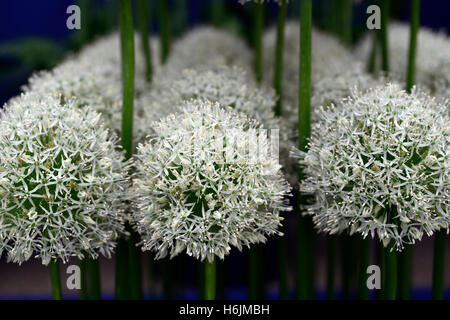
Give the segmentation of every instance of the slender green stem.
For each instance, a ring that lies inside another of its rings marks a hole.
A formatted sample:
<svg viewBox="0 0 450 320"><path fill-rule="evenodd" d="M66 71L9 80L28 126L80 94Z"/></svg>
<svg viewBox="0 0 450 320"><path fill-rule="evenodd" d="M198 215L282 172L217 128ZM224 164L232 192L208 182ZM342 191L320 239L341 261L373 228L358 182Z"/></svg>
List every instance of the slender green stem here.
<svg viewBox="0 0 450 320"><path fill-rule="evenodd" d="M369 291L367 285L367 269L369 262L369 243L368 239L361 239L359 242L360 246L359 255L359 283L358 298L361 300L367 300L369 297Z"/></svg>
<svg viewBox="0 0 450 320"><path fill-rule="evenodd" d="M151 53L149 42L149 38L148 23L149 19L148 14L148 9L147 0L137 0L136 5L136 13L137 23L140 31L141 41L141 46L143 51L143 55L145 59L145 70L146 80L151 83L152 80L152 75L153 71Z"/></svg>
<svg viewBox="0 0 450 320"><path fill-rule="evenodd" d="M86 261L85 259L81 259L79 260L80 276L80 286L81 284L80 293L80 300L86 300L87 298L86 278Z"/></svg>
<svg viewBox="0 0 450 320"><path fill-rule="evenodd" d="M378 265L382 271L381 274L381 284L385 284L385 272L382 270L385 270L384 248L384 245L380 242L376 242L376 260ZM379 300L383 300L384 288L383 286L382 290L376 290L376 299Z"/></svg>
<svg viewBox="0 0 450 320"><path fill-rule="evenodd" d="M433 273L432 292L432 300L442 300L444 291L444 271L445 253L446 235L446 231L440 231L435 234L434 245Z"/></svg>
<svg viewBox="0 0 450 320"><path fill-rule="evenodd" d="M262 299L264 294L263 292L262 277L262 261L261 256L262 252L260 245L257 244L252 246L249 253L249 299L253 300Z"/></svg>
<svg viewBox="0 0 450 320"><path fill-rule="evenodd" d="M420 21L420 0L411 0L411 6L410 29L410 42L408 62L407 79L407 91L410 92L414 84L415 80L415 61L416 57L417 37Z"/></svg>
<svg viewBox="0 0 450 320"><path fill-rule="evenodd" d="M310 120L311 76L311 39L312 17L312 0L302 0L300 8L300 51L299 88L298 133L298 144L300 151L306 151L307 147L307 142L310 135ZM298 259L297 282L297 298L302 299L307 299L310 293L309 282L311 276L309 273L308 261L311 257L308 251L307 237L306 218L299 215ZM305 197L299 192L299 205L305 204ZM302 180L303 172L299 167L299 180Z"/></svg>
<svg viewBox="0 0 450 320"><path fill-rule="evenodd" d="M216 295L217 299L222 300L226 299L225 298L225 278L226 274L225 261L223 260L218 260L220 261L216 261Z"/></svg>
<svg viewBox="0 0 450 320"><path fill-rule="evenodd" d="M367 70L368 72L373 74L375 71L377 55L378 42L377 33L372 33L373 37L372 46L367 64Z"/></svg>
<svg viewBox="0 0 450 320"><path fill-rule="evenodd" d="M130 232L131 236L128 242L128 257L129 271L130 293L130 298L136 300L142 299L142 277L141 258L141 254L140 250L137 245L139 238L135 231L130 228Z"/></svg>
<svg viewBox="0 0 450 320"><path fill-rule="evenodd" d="M62 293L60 275L59 267L59 263L57 260L53 259L50 262L49 266L50 270L50 275L52 291L53 299L56 300L62 300Z"/></svg>
<svg viewBox="0 0 450 320"><path fill-rule="evenodd" d="M285 300L289 299L288 294L287 271L287 255L286 250L287 242L285 237L279 237L277 242L278 246L278 271L279 291L280 299Z"/></svg>
<svg viewBox="0 0 450 320"><path fill-rule="evenodd" d="M381 18L381 29L379 30L379 34L381 46L382 58L382 70L388 73L389 69L389 55L388 32L388 24L390 12L390 0L380 0Z"/></svg>
<svg viewBox="0 0 450 320"><path fill-rule="evenodd" d="M225 4L224 0L213 0L211 1L210 14L210 18L213 25L217 27L221 25L223 22L225 14Z"/></svg>
<svg viewBox="0 0 450 320"><path fill-rule="evenodd" d="M169 18L169 14L167 6L166 0L157 0L157 8L158 22L160 34L160 38L161 44L160 43L161 51L161 61L164 65L168 57L170 50L170 41Z"/></svg>
<svg viewBox="0 0 450 320"><path fill-rule="evenodd" d="M204 268L205 272L205 279L204 283L205 287L205 300L215 300L216 296L216 265L214 260L212 263L207 262L203 263L205 264Z"/></svg>
<svg viewBox="0 0 450 320"><path fill-rule="evenodd" d="M384 283L385 288L385 292L383 296L385 300L396 300L397 282L397 261L395 248L389 246L385 248L385 285Z"/></svg>
<svg viewBox="0 0 450 320"><path fill-rule="evenodd" d="M411 270L412 250L412 246L406 245L403 250L403 251L397 254L398 264L398 298L401 300L409 300L411 293Z"/></svg>
<svg viewBox="0 0 450 320"><path fill-rule="evenodd" d="M98 260L90 259L88 259L87 263L88 267L89 283L89 299L92 300L100 300L101 298L101 287L100 274Z"/></svg>
<svg viewBox="0 0 450 320"><path fill-rule="evenodd" d="M261 1L255 4L254 21L254 55L255 53L254 62L254 69L257 82L259 83L262 81L263 73L262 67L263 62L263 58L262 39L263 35L264 15L264 5Z"/></svg>
<svg viewBox="0 0 450 320"><path fill-rule="evenodd" d="M277 33L275 53L275 64L274 81L274 85L275 91L277 95L277 102L275 108L275 115L279 116L281 115L282 101L282 85L283 63L283 57L284 37L284 33L287 10L288 5L286 1L283 1L280 6L278 14L277 27Z"/></svg>
<svg viewBox="0 0 450 320"><path fill-rule="evenodd" d="M326 296L328 300L335 299L335 276L336 270L335 272L336 266L336 249L337 243L336 245L337 240L335 235L330 235L327 240L327 289Z"/></svg>
<svg viewBox="0 0 450 320"><path fill-rule="evenodd" d="M344 43L349 46L352 44L352 33L353 11L353 0L341 0L342 5L341 18L340 25L341 23L341 38Z"/></svg>
<svg viewBox="0 0 450 320"><path fill-rule="evenodd" d="M116 250L115 277L115 299L120 300L129 299L129 288L127 276L128 274L128 265L127 261L128 253L128 245L126 240L120 239L117 246Z"/></svg>

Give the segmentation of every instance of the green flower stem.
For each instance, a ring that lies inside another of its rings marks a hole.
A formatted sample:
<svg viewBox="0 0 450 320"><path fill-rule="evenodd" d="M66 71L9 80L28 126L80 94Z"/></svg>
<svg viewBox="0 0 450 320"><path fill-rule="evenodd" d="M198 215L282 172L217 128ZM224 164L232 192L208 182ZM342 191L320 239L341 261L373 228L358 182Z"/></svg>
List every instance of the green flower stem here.
<svg viewBox="0 0 450 320"><path fill-rule="evenodd" d="M59 266L59 262L56 260L52 259L50 262L49 266L50 270L50 275L52 291L53 299L56 300L62 300L62 293L60 275Z"/></svg>
<svg viewBox="0 0 450 320"><path fill-rule="evenodd" d="M298 132L299 137L298 140L300 151L306 151L308 139L311 131L310 120L311 81L311 39L312 17L312 0L302 0L300 7L300 50L299 89ZM298 234L299 232L298 244L297 289L297 299L304 299L310 298L310 281L311 276L309 273L310 269L308 266L309 260L314 254L308 251L309 245L307 241L306 217L302 217L300 213L299 217ZM304 197L300 192L299 197L299 202L300 206L306 202ZM303 173L300 167L299 172L299 180L301 181L303 177Z"/></svg>
<svg viewBox="0 0 450 320"><path fill-rule="evenodd" d="M337 240L335 235L330 235L327 240L327 287L326 296L328 300L335 299L335 276L336 270L335 272L336 266L336 252Z"/></svg>
<svg viewBox="0 0 450 320"><path fill-rule="evenodd" d="M367 269L369 262L369 242L367 238L359 241L360 246L359 255L359 283L358 298L361 300L368 300L369 296L369 291L367 285Z"/></svg>
<svg viewBox="0 0 450 320"><path fill-rule="evenodd" d="M204 283L205 287L205 300L215 300L216 296L216 265L214 260L212 263L206 262L208 261L204 262L204 270L205 279Z"/></svg>
<svg viewBox="0 0 450 320"><path fill-rule="evenodd" d="M397 293L397 257L394 240L390 242L384 249L384 256L385 278L383 299L388 300L395 300ZM391 208L386 208L387 219L388 223L392 223L393 216L396 212Z"/></svg>
<svg viewBox="0 0 450 320"><path fill-rule="evenodd" d="M219 300L224 300L225 298L225 261L223 260L220 260L216 261L216 298Z"/></svg>
<svg viewBox="0 0 450 320"><path fill-rule="evenodd" d="M383 297L386 300L396 300L397 280L397 261L395 248L391 248L391 246L385 247L385 285L384 283L385 291Z"/></svg>
<svg viewBox="0 0 450 320"><path fill-rule="evenodd" d="M341 38L343 42L344 43L349 46L351 46L352 42L352 32L353 10L353 0L341 0L340 2L342 3L341 18L340 25L341 23Z"/></svg>
<svg viewBox="0 0 450 320"><path fill-rule="evenodd" d="M254 55L255 53L254 62L254 69L257 82L260 83L262 80L263 57L262 42L263 33L264 17L264 5L261 1L255 4L254 21Z"/></svg>
<svg viewBox="0 0 450 320"><path fill-rule="evenodd" d="M283 58L284 36L285 24L287 12L288 5L286 1L283 1L280 6L278 14L277 25L277 33L275 53L275 61L274 84L274 88L277 95L277 100L274 112L276 116L281 116L282 100L282 85L283 63Z"/></svg>
<svg viewBox="0 0 450 320"><path fill-rule="evenodd" d="M166 0L157 0L157 12L159 29L160 33L161 61L164 65L168 57L170 50L170 42L169 19L169 14L167 6Z"/></svg>
<svg viewBox="0 0 450 320"><path fill-rule="evenodd" d="M133 149L132 141L133 125L133 109L134 87L134 30L133 26L131 0L119 0L119 19L121 48L122 70L122 86L123 96L122 119L122 145L126 153L126 159L131 158ZM128 299L130 295L127 276L129 271L127 262L128 256L128 245L126 241L120 240L116 252L116 299Z"/></svg>
<svg viewBox="0 0 450 320"><path fill-rule="evenodd" d="M165 300L169 300L173 299L173 294L172 267L172 263L174 263L167 258L165 258L162 262L161 267L162 265L162 270L163 290L163 299Z"/></svg>
<svg viewBox="0 0 450 320"><path fill-rule="evenodd" d="M89 299L92 300L100 300L101 298L101 289L100 274L98 260L90 259L87 260L87 261L89 280Z"/></svg>
<svg viewBox="0 0 450 320"><path fill-rule="evenodd" d="M411 260L412 248L410 245L406 245L402 252L397 253L398 265L398 298L402 300L409 300L411 293Z"/></svg>
<svg viewBox="0 0 450 320"><path fill-rule="evenodd" d="M137 233L130 228L130 232L131 236L128 242L128 258L129 270L130 292L130 298L136 300L142 299L142 279L141 272L142 274L141 265L141 252L137 245L139 241L139 237L138 237Z"/></svg>
<svg viewBox="0 0 450 320"><path fill-rule="evenodd" d="M262 257L261 259L262 251L260 246L261 245L257 244L252 246L249 253L249 299L253 300L262 299L264 298L264 286L262 282L263 281L262 272Z"/></svg>
<svg viewBox="0 0 450 320"><path fill-rule="evenodd" d="M420 21L420 0L411 0L411 5L410 28L410 42L408 62L407 79L407 91L410 92L414 84L415 80L415 61L416 57L417 37Z"/></svg>
<svg viewBox="0 0 450 320"><path fill-rule="evenodd" d="M145 61L146 81L151 82L152 80L152 75L153 71L149 41L148 20L149 22L148 13L148 9L147 0L137 0L136 5L136 10L137 15L136 15L138 27L140 32L143 54Z"/></svg>
<svg viewBox="0 0 450 320"><path fill-rule="evenodd" d="M380 242L376 242L376 258L377 264L380 268L380 270L385 270L384 253L384 248L382 243ZM383 300L384 288L383 286L383 290L376 290L375 295L376 293L376 299L379 300ZM381 283L384 284L385 282L385 272L381 271Z"/></svg>
<svg viewBox="0 0 450 320"><path fill-rule="evenodd" d="M390 0L380 0L381 18L381 29L379 30L379 34L381 46L382 58L382 70L388 73L389 69L389 57L388 34L388 23L390 12Z"/></svg>
<svg viewBox="0 0 450 320"><path fill-rule="evenodd" d="M80 293L80 300L86 300L87 298L86 278L86 260L84 259L80 259L82 260L79 260L80 276L80 286L81 284Z"/></svg>
<svg viewBox="0 0 450 320"><path fill-rule="evenodd" d="M446 231L440 231L435 234L434 245L433 271L432 294L432 300L442 300L444 291L444 269L445 253L446 235Z"/></svg>
<svg viewBox="0 0 450 320"><path fill-rule="evenodd" d="M373 74L375 71L377 55L378 42L377 33L373 33L373 37L372 46L367 64L367 70L368 72Z"/></svg>
<svg viewBox="0 0 450 320"><path fill-rule="evenodd" d="M115 269L116 267L115 276L115 299L120 300L129 299L129 289L127 276L128 274L128 265L127 261L128 255L128 245L126 240L120 239L117 246L116 251L116 258Z"/></svg>
<svg viewBox="0 0 450 320"><path fill-rule="evenodd" d="M211 2L210 13L210 17L211 21L214 26L219 27L223 22L225 15L225 4L224 0L212 0Z"/></svg>

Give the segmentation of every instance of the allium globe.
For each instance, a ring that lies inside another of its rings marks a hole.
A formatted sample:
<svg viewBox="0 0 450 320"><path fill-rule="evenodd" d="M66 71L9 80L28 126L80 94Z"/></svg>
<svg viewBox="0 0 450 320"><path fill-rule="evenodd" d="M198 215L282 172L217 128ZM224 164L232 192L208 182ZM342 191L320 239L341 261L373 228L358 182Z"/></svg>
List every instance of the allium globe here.
<svg viewBox="0 0 450 320"><path fill-rule="evenodd" d="M317 111L320 120L313 125L309 148L306 153L296 152L300 159L299 163L304 169L305 178L301 183L301 191L314 194L315 202L307 207L307 212L312 215L317 228L331 234L337 233L347 229L352 233L376 236L386 245L391 242L400 251L405 244L411 244L421 239L424 233L429 236L441 229L448 230L450 221L450 130L447 106L416 90L409 94L402 90L398 85L390 84L370 90L366 93L355 93L348 101L342 102L334 107Z"/></svg>
<svg viewBox="0 0 450 320"><path fill-rule="evenodd" d="M0 113L0 195L0 254L5 250L9 260L20 264L33 256L41 259L43 264L47 265L51 259L60 259L65 263L72 255L81 258L86 256L96 258L99 253L109 257L114 249L118 235L124 232L124 212L123 203L127 196L129 162L124 162L122 153L117 150L117 139L105 128L100 120L100 115L89 108L76 108L73 101L61 103L61 97L26 94L12 100Z"/></svg>
<svg viewBox="0 0 450 320"><path fill-rule="evenodd" d="M156 252L156 258L172 257L184 251L189 255L201 260L207 259L212 262L215 256L223 259L233 245L240 249L253 243L264 242L267 236L281 234L278 230L281 223L280 211L290 210L286 203L286 197L289 193L290 187L283 177L276 157L268 151L270 147L270 141L265 133L259 134L257 121L250 120L245 116L207 101L193 100L185 103L184 110L152 124L155 134L146 144L139 145L136 166L137 174L133 189L137 211L134 217L137 229L141 236L143 250L151 250Z"/></svg>

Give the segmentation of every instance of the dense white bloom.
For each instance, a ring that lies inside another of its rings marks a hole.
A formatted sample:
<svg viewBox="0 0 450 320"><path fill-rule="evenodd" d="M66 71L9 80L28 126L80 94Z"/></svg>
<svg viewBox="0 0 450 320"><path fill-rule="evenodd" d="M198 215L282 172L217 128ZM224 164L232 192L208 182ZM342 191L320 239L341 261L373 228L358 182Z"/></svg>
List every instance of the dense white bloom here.
<svg viewBox="0 0 450 320"><path fill-rule="evenodd" d="M416 59L415 65L416 69L415 77L416 83L422 87L426 88L434 95L450 99L450 38L444 33L436 33L429 29L421 27L418 33ZM408 61L410 32L408 24L396 23L389 24L388 44L390 64L390 71L399 75L406 80ZM370 34L362 40L356 49L356 55L363 61L367 61L373 45L372 34ZM381 65L381 55L378 55L377 67Z"/></svg>
<svg viewBox="0 0 450 320"><path fill-rule="evenodd" d="M353 233L376 235L386 245L391 241L400 251L404 244L410 244L420 239L424 233L430 235L437 230L449 228L450 216L450 186L449 182L450 164L450 129L447 111L448 105L438 103L428 96L415 90L410 94L402 91L398 85L389 84L368 91L364 94L356 93L347 101L342 102L334 107L318 111L320 120L314 124L307 154L296 152L300 159L300 165L304 167L305 180L301 184L301 191L314 194L315 203L306 208L311 215L318 229L333 234L348 228Z"/></svg>
<svg viewBox="0 0 450 320"><path fill-rule="evenodd" d="M265 133L260 134L258 130L259 126L257 122L233 111L207 101L192 100L186 103L183 111L169 116L152 124L155 134L148 143L139 145L136 165L137 177L134 181L134 192L137 211L135 218L137 229L141 235L143 249L157 251L156 258L164 258L168 253L172 257L185 250L187 254L202 260L206 258L211 262L215 255L222 259L230 250L230 246L235 246L240 249L253 243L264 242L267 235L281 234L278 230L282 220L279 214L281 210L290 210L285 203L290 188L281 173L276 157L267 152L270 147L270 142Z"/></svg>
<svg viewBox="0 0 450 320"><path fill-rule="evenodd" d="M166 77L177 77L181 70L188 69L207 70L219 65L234 66L238 66L245 69L251 68L252 55L250 50L243 40L232 33L209 26L197 27L187 33L180 39L174 43L169 57L166 63L158 75L159 78Z"/></svg>
<svg viewBox="0 0 450 320"><path fill-rule="evenodd" d="M117 133L121 133L122 101L122 86L121 69L120 42L118 32L99 39L86 47L78 54L70 57L51 71L45 71L34 74L29 80L28 86L23 87L26 92L32 91L42 95L53 94L60 94L65 101L75 96L79 107L88 105L101 114L106 125ZM143 59L140 49L136 47L136 71L135 84L136 98L147 89L144 73ZM140 141L146 134L145 125L142 121L145 111L139 104L135 104L134 120L136 124L134 128L134 135L135 141ZM159 67L155 45L156 41L152 39L152 55L154 67L157 71ZM135 38L137 47L140 42Z"/></svg>
<svg viewBox="0 0 450 320"><path fill-rule="evenodd" d="M109 257L115 246L115 240L124 230L124 219L123 200L127 198L126 191L128 184L127 174L129 163L123 161L123 155L116 150L116 140L104 127L100 120L100 115L87 107L81 109L75 108L73 102L61 103L60 97L48 96L44 97L29 93L11 101L0 113L0 195L0 256L3 250L8 253L8 259L19 264L34 256L42 259L42 263L46 265L52 259L61 259L64 263L72 256L96 258L99 253Z"/></svg>
<svg viewBox="0 0 450 320"><path fill-rule="evenodd" d="M161 80L153 85L152 88L142 95L139 104L145 105L148 110L148 114L152 116L156 112L159 116L156 120L171 113L179 111L175 109L182 101L186 100L197 99L208 100L212 102L218 102L221 107L232 107L235 111L244 113L251 118L258 120L267 129L279 129L279 124L273 112L276 100L275 91L271 88L260 88L246 71L237 67L216 66L208 70L203 71L199 71L192 69L186 69L179 74L178 78Z"/></svg>

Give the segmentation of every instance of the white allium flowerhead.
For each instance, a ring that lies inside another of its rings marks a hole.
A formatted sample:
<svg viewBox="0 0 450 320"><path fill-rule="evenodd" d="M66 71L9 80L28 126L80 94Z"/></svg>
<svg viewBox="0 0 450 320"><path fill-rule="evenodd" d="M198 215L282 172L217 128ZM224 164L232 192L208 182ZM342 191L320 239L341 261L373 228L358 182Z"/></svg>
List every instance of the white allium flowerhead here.
<svg viewBox="0 0 450 320"><path fill-rule="evenodd" d="M265 132L260 132L256 121L248 119L245 115L236 113L231 109L225 109L208 101L192 100L185 103L183 111L171 115L153 124L155 135L145 144L139 145L136 164L137 170L137 177L134 181L135 202L137 210L135 217L136 227L142 238L143 250L157 251L156 258L162 258L169 254L172 257L184 251L198 259L213 261L215 256L223 259L233 245L240 249L253 243L264 242L269 235L282 235L278 230L282 220L279 213L290 209L286 204L286 197L289 193L290 187L281 174L277 158L269 152L270 142Z"/></svg>
<svg viewBox="0 0 450 320"><path fill-rule="evenodd" d="M416 67L415 80L417 84L426 89L434 96L439 96L450 100L450 38L443 32L438 33L427 28L421 27L418 33L415 69ZM400 23L396 22L389 25L389 32L388 37L389 43L390 71L406 79L408 64L409 41L410 29L409 24ZM355 53L361 61L367 61L372 49L373 35L371 32L360 42L356 48ZM378 69L381 65L381 55L377 62Z"/></svg>
<svg viewBox="0 0 450 320"><path fill-rule="evenodd" d="M105 37L100 38L93 43L87 46L78 54L71 56L51 71L45 71L34 74L29 80L28 84L23 88L25 92L35 92L42 95L53 94L61 95L64 100L68 100L76 96L76 104L80 107L88 105L97 112L101 113L105 125L120 135L121 129L122 91L120 45L118 33L113 33ZM140 49L136 48L136 64L135 91L137 97L148 89L145 82L143 60ZM134 117L135 124L134 133L135 142L141 141L145 135L145 125L140 123L146 111L136 103ZM152 55L155 71L159 68L156 57L158 56L157 48L153 46L155 39L151 39L152 47ZM137 45L141 42L135 39Z"/></svg>
<svg viewBox="0 0 450 320"><path fill-rule="evenodd" d="M319 111L320 121L314 124L307 153L295 152L300 158L300 164L304 169L305 178L301 184L301 190L314 195L315 200L314 204L307 206L307 212L313 215L313 219L318 229L332 234L348 229L352 233L359 233L366 237L369 233L372 237L376 234L386 247L390 242L400 251L405 244L411 244L421 239L424 233L430 235L437 230L449 228L450 216L450 186L449 182L450 164L450 129L447 111L448 107L415 90L410 94L402 91L398 85L389 84L369 90L366 94L355 93L349 100L326 110Z"/></svg>
<svg viewBox="0 0 450 320"><path fill-rule="evenodd" d="M100 115L89 108L77 109L72 101L61 104L60 97L50 96L44 97L29 93L12 100L0 113L0 195L0 254L5 250L9 260L20 264L33 256L40 258L45 266L52 259L61 259L64 263L72 256L96 258L99 253L109 257L115 246L118 235L124 232L124 216L123 201L128 198L127 194L129 162L124 162L122 153L116 150L117 139L106 130L100 120Z"/></svg>
<svg viewBox="0 0 450 320"><path fill-rule="evenodd" d="M178 78L162 80L154 85L152 89L142 95L139 103L147 106L150 115L151 110L156 110L160 113L167 115L177 111L174 107L179 106L181 101L196 99L208 100L212 102L218 102L220 106L225 108L231 107L237 112L241 112L252 118L257 120L267 129L278 129L280 125L273 111L276 101L276 96L274 90L269 87L259 87L252 78L245 70L238 67L217 66L208 70L202 71L191 69L184 69Z"/></svg>
<svg viewBox="0 0 450 320"><path fill-rule="evenodd" d="M251 67L252 53L244 41L235 34L209 26L201 26L193 29L185 34L182 38L175 42L167 62L158 74L158 78L167 77L177 77L181 70L188 69L207 70L218 65L235 66L235 65L248 70Z"/></svg>

